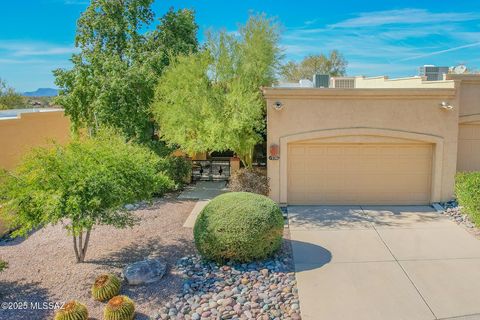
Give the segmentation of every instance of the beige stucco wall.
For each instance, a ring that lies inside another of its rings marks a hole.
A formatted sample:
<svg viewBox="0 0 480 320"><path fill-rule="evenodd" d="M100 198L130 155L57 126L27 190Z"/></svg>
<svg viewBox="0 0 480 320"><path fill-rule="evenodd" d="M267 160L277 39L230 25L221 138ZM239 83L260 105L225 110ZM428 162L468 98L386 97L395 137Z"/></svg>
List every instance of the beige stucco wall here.
<svg viewBox="0 0 480 320"><path fill-rule="evenodd" d="M288 158L287 147L289 143L306 140L348 136L377 137L387 137L397 139L405 139L430 143L434 145L434 160L432 176L432 202L449 200L453 196L456 167L458 124L458 107L449 111L439 108L441 101L447 101L454 106L458 106L456 92L454 88L436 89L295 89L267 88L263 92L267 102L267 146L274 144L280 145L280 160L268 160L268 175L270 179L271 198L280 203L288 203L287 194L287 164ZM283 109L278 111L273 108L276 101L283 103Z"/></svg>
<svg viewBox="0 0 480 320"><path fill-rule="evenodd" d="M480 170L480 152L479 148L480 142L480 75L448 75L448 78L453 79L458 87L459 101L459 122L460 126L459 135L459 144L457 169L461 171Z"/></svg>
<svg viewBox="0 0 480 320"><path fill-rule="evenodd" d="M65 116L63 111L51 111L49 112L40 112L24 113L15 119L6 119L0 120L0 168L11 170L18 164L20 160L31 148L45 145L54 140L59 143L64 143L68 141L70 136L70 123L69 118Z"/></svg>

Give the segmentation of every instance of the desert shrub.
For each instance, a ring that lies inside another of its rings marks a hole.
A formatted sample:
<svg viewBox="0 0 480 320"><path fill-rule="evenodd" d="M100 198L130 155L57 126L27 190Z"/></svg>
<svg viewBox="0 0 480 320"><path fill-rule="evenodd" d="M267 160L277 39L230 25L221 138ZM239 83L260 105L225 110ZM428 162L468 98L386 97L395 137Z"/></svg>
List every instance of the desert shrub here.
<svg viewBox="0 0 480 320"><path fill-rule="evenodd" d="M164 174L164 173L160 172L157 176L156 186L155 189L153 193L155 196L161 196L168 192L172 191L176 189L176 185L174 181Z"/></svg>
<svg viewBox="0 0 480 320"><path fill-rule="evenodd" d="M8 269L8 262L4 261L5 260L0 259L0 272L4 271L7 267Z"/></svg>
<svg viewBox="0 0 480 320"><path fill-rule="evenodd" d="M191 174L192 166L191 162L187 159L183 157L172 156L168 156L160 159L159 164L159 171L165 174L169 178L174 181L176 187L180 188L184 185Z"/></svg>
<svg viewBox="0 0 480 320"><path fill-rule="evenodd" d="M220 262L231 261L246 262L266 258L274 253L281 246L284 222L281 210L275 202L264 196L256 194L243 192L234 192L221 195L213 199L202 211L196 221L194 228L194 236L197 249L204 258Z"/></svg>
<svg viewBox="0 0 480 320"><path fill-rule="evenodd" d="M456 179L456 184L455 191L456 195L459 205L463 207L463 209L471 218L476 225L480 227L480 172L462 172L457 174Z"/></svg>
<svg viewBox="0 0 480 320"><path fill-rule="evenodd" d="M270 190L269 187L269 181L267 176L266 171L258 168L242 168L233 173L230 178L229 187L230 190L236 192L248 192L255 193L263 195L268 196Z"/></svg>
<svg viewBox="0 0 480 320"><path fill-rule="evenodd" d="M103 224L121 228L132 226L136 219L132 213L124 209L125 204L151 199L153 192L163 191L173 184L168 177L157 171L159 157L147 148L133 143L126 143L124 138L113 131L104 129L93 138L74 138L67 146L55 145L37 149L27 156L15 171L0 177L0 201L2 205L0 212L3 216L10 216L12 225L18 228L13 232L13 236L26 236L30 230L50 224L64 223L70 235L74 237L74 250L78 262L84 261L91 231L95 225Z"/></svg>

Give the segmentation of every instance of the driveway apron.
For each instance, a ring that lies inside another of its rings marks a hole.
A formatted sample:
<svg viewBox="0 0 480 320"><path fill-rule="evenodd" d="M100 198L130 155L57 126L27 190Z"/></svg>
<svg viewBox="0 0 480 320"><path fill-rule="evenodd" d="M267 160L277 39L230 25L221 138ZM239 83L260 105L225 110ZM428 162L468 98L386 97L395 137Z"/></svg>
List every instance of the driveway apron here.
<svg viewBox="0 0 480 320"><path fill-rule="evenodd" d="M462 228L429 206L289 206L288 211L290 232L299 292L302 319L355 320L377 320L480 319L480 242Z"/></svg>

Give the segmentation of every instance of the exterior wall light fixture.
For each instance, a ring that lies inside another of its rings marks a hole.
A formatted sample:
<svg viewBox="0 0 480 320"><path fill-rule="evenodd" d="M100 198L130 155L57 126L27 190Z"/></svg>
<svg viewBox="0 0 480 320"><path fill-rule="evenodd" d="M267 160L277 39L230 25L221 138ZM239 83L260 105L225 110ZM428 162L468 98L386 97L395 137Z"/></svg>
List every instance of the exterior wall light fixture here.
<svg viewBox="0 0 480 320"><path fill-rule="evenodd" d="M446 101L442 101L440 104L440 107L445 110L452 110L454 108L450 103Z"/></svg>
<svg viewBox="0 0 480 320"><path fill-rule="evenodd" d="M273 105L274 109L278 111L282 110L283 108L283 103L279 101L276 101Z"/></svg>

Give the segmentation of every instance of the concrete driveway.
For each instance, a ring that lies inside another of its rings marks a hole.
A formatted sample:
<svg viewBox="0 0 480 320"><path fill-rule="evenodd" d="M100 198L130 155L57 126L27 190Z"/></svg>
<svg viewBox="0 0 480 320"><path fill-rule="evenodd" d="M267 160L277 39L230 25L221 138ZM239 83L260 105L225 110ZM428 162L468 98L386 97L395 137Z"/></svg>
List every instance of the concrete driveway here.
<svg viewBox="0 0 480 320"><path fill-rule="evenodd" d="M288 208L290 230L299 291L302 319L354 320L387 320L446 319L467 320L480 319L480 241L444 216L426 206L398 207L338 206L292 206Z"/></svg>

